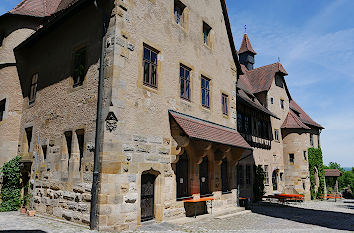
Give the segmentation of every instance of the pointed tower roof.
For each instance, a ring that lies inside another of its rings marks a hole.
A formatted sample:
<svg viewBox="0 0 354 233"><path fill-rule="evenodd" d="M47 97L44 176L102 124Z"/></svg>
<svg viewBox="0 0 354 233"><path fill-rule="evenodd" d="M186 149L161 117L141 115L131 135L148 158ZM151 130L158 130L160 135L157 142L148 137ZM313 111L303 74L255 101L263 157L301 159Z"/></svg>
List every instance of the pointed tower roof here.
<svg viewBox="0 0 354 233"><path fill-rule="evenodd" d="M310 128L303 123L302 122L291 109L288 113L288 114L281 127L283 129L287 129L285 128L292 129L304 129L309 130Z"/></svg>
<svg viewBox="0 0 354 233"><path fill-rule="evenodd" d="M248 36L246 32L244 35L240 49L238 53L240 54L245 52L249 52L248 51L256 55L257 54L254 49L253 49Z"/></svg>

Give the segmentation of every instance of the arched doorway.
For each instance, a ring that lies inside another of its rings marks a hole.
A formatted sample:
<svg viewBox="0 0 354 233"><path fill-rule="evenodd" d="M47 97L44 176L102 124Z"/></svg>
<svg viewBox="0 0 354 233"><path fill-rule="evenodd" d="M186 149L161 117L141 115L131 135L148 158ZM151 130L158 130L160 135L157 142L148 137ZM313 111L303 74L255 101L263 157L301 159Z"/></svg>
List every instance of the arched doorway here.
<svg viewBox="0 0 354 233"><path fill-rule="evenodd" d="M180 199L182 199L190 196L189 189L189 162L188 157L186 152L184 152L179 158L178 162L176 164L176 173L177 193L177 200Z"/></svg>
<svg viewBox="0 0 354 233"><path fill-rule="evenodd" d="M274 170L272 174L272 182L274 192L276 190L278 190L278 170Z"/></svg>
<svg viewBox="0 0 354 233"><path fill-rule="evenodd" d="M204 157L202 162L199 166L199 170L200 188L200 196L206 196L210 194L209 185L209 166L208 157Z"/></svg>
<svg viewBox="0 0 354 233"><path fill-rule="evenodd" d="M141 222L146 221L154 219L154 206L155 202L154 199L154 185L156 177L155 175L149 173L145 174L143 173L141 177L141 204L140 202L141 210Z"/></svg>

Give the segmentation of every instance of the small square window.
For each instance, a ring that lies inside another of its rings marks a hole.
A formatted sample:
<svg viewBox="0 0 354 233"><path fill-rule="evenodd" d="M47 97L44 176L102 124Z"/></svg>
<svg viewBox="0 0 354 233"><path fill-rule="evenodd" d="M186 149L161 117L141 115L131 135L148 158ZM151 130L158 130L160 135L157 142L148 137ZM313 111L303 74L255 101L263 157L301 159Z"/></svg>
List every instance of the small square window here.
<svg viewBox="0 0 354 233"><path fill-rule="evenodd" d="M190 77L191 69L185 66L181 65L180 66L180 97L187 100L190 100Z"/></svg>
<svg viewBox="0 0 354 233"><path fill-rule="evenodd" d="M224 94L222 94L222 111L224 115L228 115L228 95Z"/></svg>
<svg viewBox="0 0 354 233"><path fill-rule="evenodd" d="M284 100L281 99L280 102L281 108L284 109Z"/></svg>
<svg viewBox="0 0 354 233"><path fill-rule="evenodd" d="M293 165L294 163L294 154L289 154L289 163Z"/></svg>
<svg viewBox="0 0 354 233"><path fill-rule="evenodd" d="M207 77L202 76L201 80L201 84L202 100L202 106L209 108L210 108L210 79L206 78Z"/></svg>
<svg viewBox="0 0 354 233"><path fill-rule="evenodd" d="M210 33L212 28L207 24L208 23L203 22L203 43L208 46L210 47Z"/></svg>
<svg viewBox="0 0 354 233"><path fill-rule="evenodd" d="M0 120L1 122L4 118L6 106L6 99L4 99L0 101Z"/></svg>
<svg viewBox="0 0 354 233"><path fill-rule="evenodd" d="M181 26L184 27L184 11L186 7L181 1L177 0L175 0L174 3L174 13L176 25L177 24Z"/></svg>
<svg viewBox="0 0 354 233"><path fill-rule="evenodd" d="M74 55L74 71L73 78L74 82L73 87L81 86L83 83L85 78L86 72L86 65L87 55L86 48L82 48L82 49L77 50Z"/></svg>
<svg viewBox="0 0 354 233"><path fill-rule="evenodd" d="M38 77L39 77L38 73L37 73L33 75L31 79L31 83L29 97L29 104L31 104L35 102L37 90L38 82Z"/></svg>
<svg viewBox="0 0 354 233"><path fill-rule="evenodd" d="M157 88L157 76L158 56L158 52L155 50L145 45L144 46L144 55L143 60L144 74L143 81L144 85L155 88Z"/></svg>

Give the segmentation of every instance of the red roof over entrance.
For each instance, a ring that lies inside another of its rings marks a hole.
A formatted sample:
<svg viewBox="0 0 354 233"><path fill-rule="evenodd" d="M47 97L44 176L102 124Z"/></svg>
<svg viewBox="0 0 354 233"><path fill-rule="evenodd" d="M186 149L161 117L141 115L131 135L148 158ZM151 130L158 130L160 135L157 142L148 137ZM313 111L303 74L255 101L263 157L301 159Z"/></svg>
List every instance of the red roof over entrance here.
<svg viewBox="0 0 354 233"><path fill-rule="evenodd" d="M186 134L191 138L199 139L213 142L228 145L242 148L252 150L251 146L247 143L241 135L234 129L211 122L207 121L180 113L173 111L169 111L169 113Z"/></svg>

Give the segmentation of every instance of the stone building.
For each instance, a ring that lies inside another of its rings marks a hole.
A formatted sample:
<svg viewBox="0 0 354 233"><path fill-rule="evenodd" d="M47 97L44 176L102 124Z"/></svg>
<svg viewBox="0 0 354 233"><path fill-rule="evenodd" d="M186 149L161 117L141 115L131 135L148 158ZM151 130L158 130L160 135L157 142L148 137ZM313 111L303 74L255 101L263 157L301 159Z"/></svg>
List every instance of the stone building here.
<svg viewBox="0 0 354 233"><path fill-rule="evenodd" d="M253 150L236 130L236 88L237 78L242 71L235 48L224 0L212 0L207 3L190 0L122 0L98 1L98 9L92 0L76 1L61 1L47 23L31 36L14 49L23 98L19 143L19 152L25 161L32 161L32 170L37 162L35 206L39 212L82 223L89 223L93 161L93 154L96 149L100 151L100 175L98 209L99 228L105 230L116 230L133 229L143 221L154 219L158 221L184 216L188 210L185 206L184 199L214 196L213 209L223 209L236 206L236 184L235 165L240 158ZM101 147L95 148L98 73L104 22L107 27L105 44L103 114L104 131L97 135L102 139ZM198 211L203 212L209 207L204 204ZM99 8L103 9L106 16L103 21L102 12Z"/></svg>
<svg viewBox="0 0 354 233"><path fill-rule="evenodd" d="M238 165L238 184L240 188L240 195L249 197L253 195L252 187L254 178L253 165L261 165L265 173L265 187L266 195L274 193L294 193L304 194L306 199L310 199L310 184L307 152L310 147L318 148L320 145L320 133L323 127L311 119L293 99L290 94L285 79L288 74L284 68L279 62L254 69L255 57L256 53L251 44L247 34L245 32L239 52L240 63L244 74L241 75L237 86L237 97L238 101L237 110L237 114L238 130L250 145L254 148L252 156L242 158Z"/></svg>
<svg viewBox="0 0 354 233"><path fill-rule="evenodd" d="M13 51L13 49L35 31L41 23L43 17L38 17L33 14L23 14L15 9L0 17L0 167L6 162L17 155L18 147L18 142L22 109L22 97L20 84L16 67L16 60Z"/></svg>

